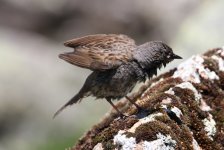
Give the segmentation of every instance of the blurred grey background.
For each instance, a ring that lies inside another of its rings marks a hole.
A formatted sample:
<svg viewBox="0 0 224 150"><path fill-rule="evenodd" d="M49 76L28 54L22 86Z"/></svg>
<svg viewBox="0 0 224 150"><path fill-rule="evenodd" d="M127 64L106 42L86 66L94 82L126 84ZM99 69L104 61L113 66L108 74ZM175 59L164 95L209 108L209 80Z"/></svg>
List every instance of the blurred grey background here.
<svg viewBox="0 0 224 150"><path fill-rule="evenodd" d="M61 1L49 0L0 0L0 150L10 150L14 149L21 150L60 150L72 146L85 131L101 119L110 108L106 101L100 100L95 101L93 97L85 99L80 104L72 106L61 113L56 119L51 119L56 110L76 94L84 82L90 71L73 66L59 59L57 54L73 50L63 46L63 42L73 38L90 34L103 33L120 33L129 35L136 40L138 44L153 40L162 40L172 47L176 53L180 55L185 59L194 54L201 53L210 48L224 46L224 15L223 11L224 5L224 1L220 0L213 1L199 0L172 0L170 1L164 0L65 0ZM176 66L183 60L180 60L168 65L163 71Z"/></svg>

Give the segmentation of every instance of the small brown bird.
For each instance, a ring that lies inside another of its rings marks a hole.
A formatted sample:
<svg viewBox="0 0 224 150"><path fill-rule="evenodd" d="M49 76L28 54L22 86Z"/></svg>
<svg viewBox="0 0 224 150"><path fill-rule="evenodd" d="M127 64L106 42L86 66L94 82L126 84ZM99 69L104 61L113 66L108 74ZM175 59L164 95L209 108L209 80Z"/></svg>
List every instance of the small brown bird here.
<svg viewBox="0 0 224 150"><path fill-rule="evenodd" d="M172 49L164 43L157 41L148 42L142 45L138 46L136 45L134 40L125 35L107 34L98 34L94 35L91 35L78 38L65 42L64 45L68 47L74 48L74 51L58 55L60 58L74 65L94 71L89 75L80 91L69 101L55 113L54 117L60 113L64 108L68 106L81 101L85 97L90 96L94 96L97 98L105 98L121 116L122 114L116 107L111 100L115 99L119 99L125 97L140 110L140 107L129 99L126 95L133 89L137 82L144 82L148 76L150 79L152 76L157 74L157 69L158 69L175 59L181 59L181 57L173 53Z"/></svg>

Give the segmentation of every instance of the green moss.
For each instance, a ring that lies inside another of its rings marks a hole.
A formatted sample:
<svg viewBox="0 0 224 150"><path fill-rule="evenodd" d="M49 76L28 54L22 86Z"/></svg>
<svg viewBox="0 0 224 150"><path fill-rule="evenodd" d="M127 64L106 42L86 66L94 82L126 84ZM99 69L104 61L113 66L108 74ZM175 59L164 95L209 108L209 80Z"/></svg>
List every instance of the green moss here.
<svg viewBox="0 0 224 150"><path fill-rule="evenodd" d="M160 93L165 91L172 87L173 87L177 84L181 83L182 81L181 79L177 78L173 78L169 77L171 78L167 78L159 83L158 83L149 90L150 93L153 93L153 91L157 93Z"/></svg>
<svg viewBox="0 0 224 150"><path fill-rule="evenodd" d="M162 121L160 122L167 123L171 121L169 117L167 115L164 115L160 116L155 116L155 120Z"/></svg>
<svg viewBox="0 0 224 150"><path fill-rule="evenodd" d="M155 140L157 139L156 134L161 133L165 135L170 134L173 132L164 124L158 121L154 121L147 123L143 124L136 128L135 134L136 140L136 142L145 141L143 140L150 141Z"/></svg>
<svg viewBox="0 0 224 150"><path fill-rule="evenodd" d="M105 129L104 130L94 137L93 140L94 145L98 144L96 143L101 143L109 140L113 138L113 136L117 133L119 129L118 128L114 128L110 127Z"/></svg>
<svg viewBox="0 0 224 150"><path fill-rule="evenodd" d="M111 145L109 141L109 143L106 142L108 141L112 139L113 139L114 135L117 134L118 131L121 130L126 129L124 128L129 128L135 124L138 120L135 118L130 117L128 118L127 118L123 120L119 120L112 122L112 124L107 128L106 128L103 130L98 134L94 137L93 138L93 142L94 144L92 145L96 145L98 143L103 143L103 145L109 145L107 144Z"/></svg>
<svg viewBox="0 0 224 150"><path fill-rule="evenodd" d="M138 101L143 108L159 111L165 115L155 117L156 121L146 123L139 126L134 133L127 132L125 133L127 137L136 137L137 142L144 140L148 141L157 139L156 134L161 133L165 135L169 134L175 141L177 141L176 149L193 149L192 142L193 136L199 144L202 149L223 149L224 145L224 133L221 131L224 131L224 96L223 92L224 88L224 73L218 70L218 64L216 61L209 58L211 56L219 49L215 49L204 54L209 57L204 57L204 61L203 65L212 71L216 72L220 79L212 81L201 78L201 83L192 83L197 90L202 94L203 100L213 109L209 113L211 113L216 122L216 127L217 131L213 141L207 136L207 133L204 129L203 119L208 117L208 113L200 109L199 104L195 99L194 93L189 89L182 89L174 86L184 81L178 78L174 79L170 77L173 74L174 70L151 80L148 85L149 86L154 82L164 78L164 80L158 83L152 87L143 87L147 90L142 90L140 94L138 95L141 100ZM117 134L118 130L128 129L132 127L138 120L132 117L129 117L124 120L120 120L111 122L105 128L94 133L94 137L89 137L94 141L87 144L86 148L93 147L94 144L101 143L103 144L104 149L114 149L113 140L114 135ZM168 97L172 99L172 102L167 107L178 107L182 111L183 115L181 117L182 125L179 125L174 121L170 119L166 112L161 109L159 109L161 105L162 100L168 98ZM172 88L176 95L165 94L164 92L171 88ZM142 91L145 91L145 96L140 98ZM135 114L137 112L135 107L131 107Z"/></svg>
<svg viewBox="0 0 224 150"><path fill-rule="evenodd" d="M218 71L219 69L219 67L217 61L213 59L211 59L207 57L207 59L205 56L203 64L205 68L207 68L212 71L215 71L216 73L220 71Z"/></svg>
<svg viewBox="0 0 224 150"><path fill-rule="evenodd" d="M103 148L106 150L113 150L117 147L113 144L113 141L111 140L108 141L103 143Z"/></svg>
<svg viewBox="0 0 224 150"><path fill-rule="evenodd" d="M224 147L224 133L223 132L219 132L215 135L214 139L218 144L219 142L221 146ZM224 128L221 129L224 130Z"/></svg>
<svg viewBox="0 0 224 150"><path fill-rule="evenodd" d="M220 87L223 91L224 89L224 72L220 72L219 74L220 80Z"/></svg>
<svg viewBox="0 0 224 150"><path fill-rule="evenodd" d="M131 137L135 137L135 133L129 132L125 132L126 137L130 138Z"/></svg>
<svg viewBox="0 0 224 150"><path fill-rule="evenodd" d="M138 119L137 118L129 117L129 119L128 117L125 125L125 128L131 128L137 121L138 123Z"/></svg>

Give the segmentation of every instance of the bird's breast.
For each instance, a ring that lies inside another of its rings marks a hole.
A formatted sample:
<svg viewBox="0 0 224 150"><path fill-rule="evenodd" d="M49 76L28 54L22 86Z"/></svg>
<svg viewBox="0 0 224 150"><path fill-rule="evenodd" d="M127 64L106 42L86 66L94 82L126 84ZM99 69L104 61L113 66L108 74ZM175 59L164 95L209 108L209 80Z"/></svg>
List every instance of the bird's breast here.
<svg viewBox="0 0 224 150"><path fill-rule="evenodd" d="M135 68L135 65L129 63L127 64L122 65L116 69L106 71L102 72L97 72L96 78L94 80L91 91L92 95L98 98L112 97L112 98L116 99L121 98L125 96L130 92L131 92L134 87L139 80L139 77L137 72L135 71L139 69Z"/></svg>

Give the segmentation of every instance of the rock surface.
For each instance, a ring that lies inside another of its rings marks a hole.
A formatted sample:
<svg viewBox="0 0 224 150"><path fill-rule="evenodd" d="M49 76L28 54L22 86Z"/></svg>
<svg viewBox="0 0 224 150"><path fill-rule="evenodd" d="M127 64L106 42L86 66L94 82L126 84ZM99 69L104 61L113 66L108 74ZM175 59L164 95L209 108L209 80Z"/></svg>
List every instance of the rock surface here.
<svg viewBox="0 0 224 150"><path fill-rule="evenodd" d="M130 106L126 100L118 101L117 106L130 116L122 119L120 118L113 112L107 115L102 121L87 132L71 150L84 149L117 149L130 150L134 149L171 150L178 149L201 150L199 149L208 150L220 150L224 149L224 73L223 69L224 65L224 48L217 48L208 51L203 55L197 55L192 57L179 65L177 68L159 76L149 81L139 89L139 91L131 96L141 107L151 112L147 114L139 114L134 106Z"/></svg>

